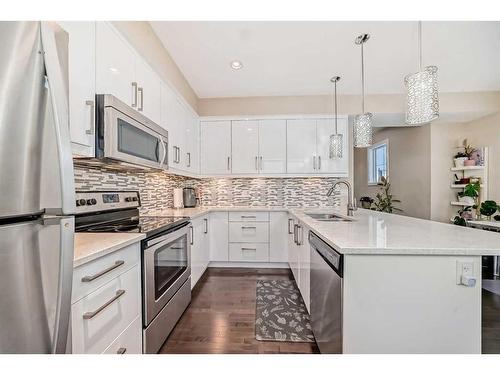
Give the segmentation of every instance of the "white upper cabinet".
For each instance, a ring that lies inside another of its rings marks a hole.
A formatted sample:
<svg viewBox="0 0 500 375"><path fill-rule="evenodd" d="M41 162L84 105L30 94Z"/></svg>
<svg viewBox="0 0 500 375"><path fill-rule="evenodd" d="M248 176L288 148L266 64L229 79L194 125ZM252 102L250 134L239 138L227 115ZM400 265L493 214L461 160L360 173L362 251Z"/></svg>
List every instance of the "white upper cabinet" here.
<svg viewBox="0 0 500 375"><path fill-rule="evenodd" d="M137 109L138 103L138 85L136 81L136 54L116 31L107 22L96 22L96 82L98 94L112 94L125 103Z"/></svg>
<svg viewBox="0 0 500 375"><path fill-rule="evenodd" d="M310 174L316 172L316 119L301 119L299 120L287 120L287 172L290 174Z"/></svg>
<svg viewBox="0 0 500 375"><path fill-rule="evenodd" d="M201 174L208 175L225 175L231 173L231 121L203 121L200 123L201 131Z"/></svg>
<svg viewBox="0 0 500 375"><path fill-rule="evenodd" d="M338 133L343 135L343 157L341 158L329 159L329 145L330 135L334 134L335 128L334 123L334 119L323 119L317 120L317 173L334 174L347 177L349 165L348 161L349 159L349 139L347 119L345 118L339 118L337 124L337 129Z"/></svg>
<svg viewBox="0 0 500 375"><path fill-rule="evenodd" d="M137 84L137 105L136 109L158 125L161 120L161 81L158 75L143 61L137 56L135 66L136 72L135 81Z"/></svg>
<svg viewBox="0 0 500 375"><path fill-rule="evenodd" d="M259 120L259 172L263 174L283 174L287 172L286 167L287 133L286 124L286 120Z"/></svg>
<svg viewBox="0 0 500 375"><path fill-rule="evenodd" d="M255 174L259 173L260 166L259 151L259 121L232 121L232 148L233 152L232 163L232 174Z"/></svg>
<svg viewBox="0 0 500 375"><path fill-rule="evenodd" d="M69 101L70 123L70 131L73 154L77 156L94 156L95 131L95 94L96 90L95 71L95 22L59 22L60 26L69 34Z"/></svg>
<svg viewBox="0 0 500 375"><path fill-rule="evenodd" d="M200 173L199 166L199 123L198 116L188 111L188 121L186 135L186 154L187 158L186 165L189 172L196 174Z"/></svg>

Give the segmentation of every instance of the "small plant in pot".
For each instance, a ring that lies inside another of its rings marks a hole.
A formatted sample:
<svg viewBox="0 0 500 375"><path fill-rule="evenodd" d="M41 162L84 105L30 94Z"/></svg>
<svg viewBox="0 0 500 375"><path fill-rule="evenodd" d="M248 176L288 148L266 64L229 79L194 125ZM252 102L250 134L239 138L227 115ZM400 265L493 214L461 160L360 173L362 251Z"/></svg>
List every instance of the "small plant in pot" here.
<svg viewBox="0 0 500 375"><path fill-rule="evenodd" d="M362 208L366 209L370 209L372 204L374 201L371 197L363 196L365 197L361 197L360 200Z"/></svg>
<svg viewBox="0 0 500 375"><path fill-rule="evenodd" d="M479 208L481 215L486 216L488 220L491 220L492 215L493 215L497 212L498 208L498 206L496 202L491 200L487 200L483 202L482 202Z"/></svg>
<svg viewBox="0 0 500 375"><path fill-rule="evenodd" d="M471 211L472 207L470 206L466 206L458 211L458 216L457 214L454 218L453 224L460 226L467 226L467 220L472 219L472 213Z"/></svg>
<svg viewBox="0 0 500 375"><path fill-rule="evenodd" d="M473 159L471 159L472 154L477 150L467 142L467 139L464 139L462 143L463 151L459 151L454 157L454 161L455 167L472 166L476 165L476 161Z"/></svg>
<svg viewBox="0 0 500 375"><path fill-rule="evenodd" d="M458 195L458 200L461 202L465 203L469 206L473 206L476 204L476 200L479 196L480 189L480 185L478 181L474 183L470 183L466 185L463 192L459 192Z"/></svg>
<svg viewBox="0 0 500 375"><path fill-rule="evenodd" d="M373 204L372 210L380 211L389 213L393 213L395 211L402 212L403 210L394 206L394 203L399 203L402 201L395 199L391 192L391 186L387 178L382 176L379 184L380 188L380 192L376 196L376 200Z"/></svg>
<svg viewBox="0 0 500 375"><path fill-rule="evenodd" d="M457 152L454 157L454 161L455 167L463 167L466 160L468 160L468 156L463 152Z"/></svg>

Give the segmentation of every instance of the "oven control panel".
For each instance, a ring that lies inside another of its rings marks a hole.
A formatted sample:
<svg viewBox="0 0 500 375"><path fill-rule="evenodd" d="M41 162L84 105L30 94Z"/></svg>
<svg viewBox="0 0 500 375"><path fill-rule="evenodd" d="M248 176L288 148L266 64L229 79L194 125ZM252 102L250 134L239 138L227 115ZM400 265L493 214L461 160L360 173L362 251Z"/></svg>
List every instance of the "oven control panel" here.
<svg viewBox="0 0 500 375"><path fill-rule="evenodd" d="M75 195L76 199L76 213L78 214L120 209L133 208L140 207L140 199L139 192L135 191L77 191Z"/></svg>

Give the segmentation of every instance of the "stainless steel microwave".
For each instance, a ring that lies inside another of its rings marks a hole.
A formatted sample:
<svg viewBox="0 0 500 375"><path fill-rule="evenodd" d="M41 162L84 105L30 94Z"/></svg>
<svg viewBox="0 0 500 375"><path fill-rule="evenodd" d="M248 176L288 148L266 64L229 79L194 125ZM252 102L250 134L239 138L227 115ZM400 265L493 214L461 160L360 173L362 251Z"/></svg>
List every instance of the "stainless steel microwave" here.
<svg viewBox="0 0 500 375"><path fill-rule="evenodd" d="M164 170L168 170L168 131L164 129L112 95L104 94L97 94L96 99L96 139L95 148L96 158L103 162L118 163L130 167L137 166Z"/></svg>

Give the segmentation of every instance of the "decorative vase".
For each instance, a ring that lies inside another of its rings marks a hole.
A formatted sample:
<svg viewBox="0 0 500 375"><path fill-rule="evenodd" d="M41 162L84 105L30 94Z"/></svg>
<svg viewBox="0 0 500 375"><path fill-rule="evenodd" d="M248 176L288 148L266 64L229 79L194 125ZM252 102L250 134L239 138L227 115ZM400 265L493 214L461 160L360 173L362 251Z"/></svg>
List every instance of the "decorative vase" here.
<svg viewBox="0 0 500 375"><path fill-rule="evenodd" d="M454 161L455 167L463 167L466 160L468 160L468 158L466 157L461 157L459 158L455 158Z"/></svg>
<svg viewBox="0 0 500 375"><path fill-rule="evenodd" d="M465 203L469 206L473 206L475 203L475 201L473 197L465 196L461 197L459 197L459 202L461 202Z"/></svg>
<svg viewBox="0 0 500 375"><path fill-rule="evenodd" d="M476 161L471 159L466 160L464 162L464 166L474 166L476 165Z"/></svg>

